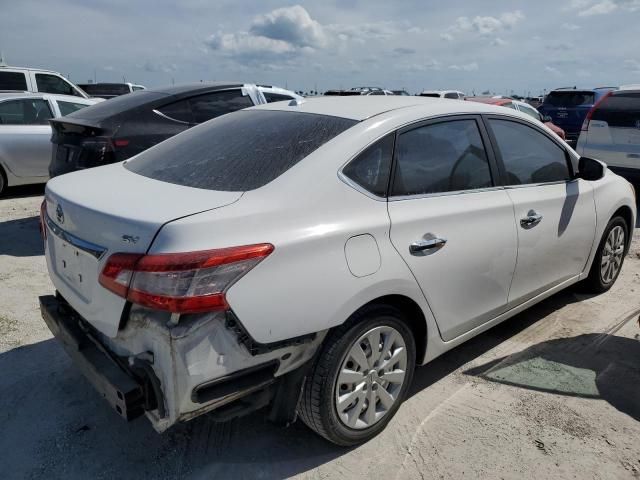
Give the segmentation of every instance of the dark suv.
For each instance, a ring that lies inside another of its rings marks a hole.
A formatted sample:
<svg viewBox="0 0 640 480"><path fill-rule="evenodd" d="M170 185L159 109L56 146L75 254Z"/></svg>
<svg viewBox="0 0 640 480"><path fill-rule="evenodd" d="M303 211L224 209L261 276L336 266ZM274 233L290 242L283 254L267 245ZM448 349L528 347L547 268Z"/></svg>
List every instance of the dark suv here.
<svg viewBox="0 0 640 480"><path fill-rule="evenodd" d="M537 108L542 115L551 117L553 123L564 130L566 135L566 141L574 146L579 136L583 122L587 114L596 102L609 92L616 89L613 87L598 87L600 88L588 89L564 88L551 91L544 99L543 104Z"/></svg>
<svg viewBox="0 0 640 480"><path fill-rule="evenodd" d="M193 126L224 114L259 104L266 103L270 100L264 96L275 88L250 84L223 82L210 82L143 90L116 97L58 119L51 120L53 149L49 172L52 177L80 169L84 169L125 160ZM299 98L295 93L277 89L285 100Z"/></svg>

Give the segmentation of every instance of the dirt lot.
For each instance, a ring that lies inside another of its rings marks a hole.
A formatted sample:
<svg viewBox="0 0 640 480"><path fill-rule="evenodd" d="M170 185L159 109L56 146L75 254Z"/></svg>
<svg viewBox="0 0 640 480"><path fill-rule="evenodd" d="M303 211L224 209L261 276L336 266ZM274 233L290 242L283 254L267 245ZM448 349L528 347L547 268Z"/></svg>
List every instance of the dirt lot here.
<svg viewBox="0 0 640 480"><path fill-rule="evenodd" d="M315 436L299 422L286 430L272 425L257 414L225 424L216 424L203 417L158 436L143 418L127 425L96 394L52 338L38 313L37 296L51 292L38 231L38 212L43 188L15 190L0 201L0 431L0 478L306 478L323 479L382 478L393 479L416 478L572 478L589 479L640 478L640 330L637 320L640 303L640 232L637 228L633 246L617 285L605 295L589 297L572 290L561 293L467 343L417 371L411 395L387 429L373 441L354 449L340 449Z"/></svg>

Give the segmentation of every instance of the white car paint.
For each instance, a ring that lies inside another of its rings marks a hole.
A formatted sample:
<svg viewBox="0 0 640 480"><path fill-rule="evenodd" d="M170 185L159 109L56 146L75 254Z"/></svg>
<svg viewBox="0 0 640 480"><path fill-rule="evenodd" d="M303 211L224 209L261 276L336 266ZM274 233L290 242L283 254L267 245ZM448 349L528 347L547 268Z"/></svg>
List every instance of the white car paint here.
<svg viewBox="0 0 640 480"><path fill-rule="evenodd" d="M281 358L276 377L292 371L311 357L329 329L343 324L355 311L370 302L393 294L412 301L423 314L426 330L425 353L417 362L424 363L587 275L607 222L620 207L628 208L635 223L634 193L627 182L610 172L593 183L578 178L561 184L492 188L385 200L353 187L340 170L370 145L390 133L422 121L462 114L473 115L485 114L516 119L543 132L538 122L525 114L483 104L402 96L310 98L293 106L283 102L248 109L298 112L351 118L359 122L262 187L244 192L219 192L179 186L135 175L121 163L56 177L47 185L45 210L51 224L73 236L108 249L100 259L86 257L76 266L88 286L60 272L62 246L54 233L48 235L46 250L47 266L56 289L98 332L101 342L112 351L132 358L152 351L154 371L163 386L167 416L161 419L156 409L146 414L160 432L177 421L187 420L218 406L193 403L191 393L196 386L275 358ZM227 290L226 299L247 333L257 342L268 345L316 333L308 343L291 343L261 355L250 355L224 323L220 311L205 315L195 324L181 325L179 319L133 307L126 328L118 328L126 301L98 284L97 277L111 253L123 251L152 254L189 252L269 242L276 250ZM408 255L409 245L428 234L448 240L444 248L422 257ZM544 214L543 229L523 231L518 220L532 208ZM576 167L579 156L564 143L554 138ZM65 212L64 224L57 217L59 205ZM138 239L134 242L122 242L122 234ZM192 129L206 129L218 119ZM559 229L567 215L570 219L564 229ZM113 195L113 185L118 185L117 201Z"/></svg>
<svg viewBox="0 0 640 480"><path fill-rule="evenodd" d="M59 73L51 70L21 67L16 67L4 65L0 65L0 75L3 73L13 73L23 75L26 83L26 91L30 92L49 93L60 94L57 92L53 92L44 88L42 84L38 81L39 75L54 78L65 88L67 88L70 95L88 99L88 95L72 82Z"/></svg>
<svg viewBox="0 0 640 480"><path fill-rule="evenodd" d="M49 177L48 168L51 158L51 152L52 148L50 140L52 133L50 124L14 125L0 123L0 174L6 177L6 186L12 186L39 183L45 183ZM95 104L97 100L73 96L36 93L24 92L20 93L0 93L0 105L19 100L41 99L47 102L54 119L62 116L60 105L64 103L89 106Z"/></svg>

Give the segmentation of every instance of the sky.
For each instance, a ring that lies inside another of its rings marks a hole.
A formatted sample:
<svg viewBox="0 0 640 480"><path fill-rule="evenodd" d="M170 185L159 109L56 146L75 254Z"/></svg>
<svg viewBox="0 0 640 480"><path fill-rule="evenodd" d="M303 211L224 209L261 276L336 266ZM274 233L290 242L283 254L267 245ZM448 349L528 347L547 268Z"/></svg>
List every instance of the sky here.
<svg viewBox="0 0 640 480"><path fill-rule="evenodd" d="M79 84L95 78L99 81L129 81L150 87L204 80L225 80L276 85L304 91L372 85L416 93L425 89L457 89L469 94L490 91L495 94L537 95L552 88L568 86L589 87L640 83L640 0L491 1L465 0L432 1L428 0L379 0L305 1L183 0L168 2L157 0L0 0L0 51L9 65L45 68L58 71Z"/></svg>

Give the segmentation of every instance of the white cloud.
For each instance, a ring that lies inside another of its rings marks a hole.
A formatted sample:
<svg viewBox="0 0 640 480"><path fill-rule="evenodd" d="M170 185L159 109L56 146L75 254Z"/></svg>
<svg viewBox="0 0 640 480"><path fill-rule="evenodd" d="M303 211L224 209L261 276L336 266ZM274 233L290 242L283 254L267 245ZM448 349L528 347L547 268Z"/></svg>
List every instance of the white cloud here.
<svg viewBox="0 0 640 480"><path fill-rule="evenodd" d="M300 47L320 48L326 45L327 41L323 27L316 21L312 19L306 9L299 5L276 9L266 14L255 17L250 28L250 33L258 37L263 37L278 41L282 41L288 43L293 46Z"/></svg>
<svg viewBox="0 0 640 480"><path fill-rule="evenodd" d="M616 11L619 9L630 12L634 12L640 10L640 0L606 0L598 1L594 3L593 0L574 0L571 5L572 5L574 9L580 9L579 16L584 16L605 15Z"/></svg>
<svg viewBox="0 0 640 480"><path fill-rule="evenodd" d="M476 71L480 68L477 62L473 62L471 63L459 65L457 64L450 65L449 64L448 69L452 70L461 71Z"/></svg>
<svg viewBox="0 0 640 480"><path fill-rule="evenodd" d="M593 5L583 10L578 13L579 16L587 16L607 14L612 12L618 8L617 4L610 0L604 0Z"/></svg>
<svg viewBox="0 0 640 480"><path fill-rule="evenodd" d="M564 23L560 26L564 29L570 31L575 31L581 28L580 26L572 23Z"/></svg>
<svg viewBox="0 0 640 480"><path fill-rule="evenodd" d="M507 45L508 42L499 37L496 37L496 38L492 40L491 45L494 46L503 46Z"/></svg>
<svg viewBox="0 0 640 480"><path fill-rule="evenodd" d="M544 71L551 74L559 75L560 73L560 72L557 68L547 65L544 67Z"/></svg>
<svg viewBox="0 0 640 480"><path fill-rule="evenodd" d="M255 36L246 32L240 32L232 34L224 34L220 33L211 35L205 42L210 48L233 54L292 54L296 52L296 48L288 42L280 40L276 40L261 36Z"/></svg>
<svg viewBox="0 0 640 480"><path fill-rule="evenodd" d="M468 32L472 31L482 35L489 35L501 31L511 29L526 17L521 11L517 10L512 12L505 12L498 17L488 16L477 16L472 19L465 16L458 17L453 26L449 28L449 32Z"/></svg>

